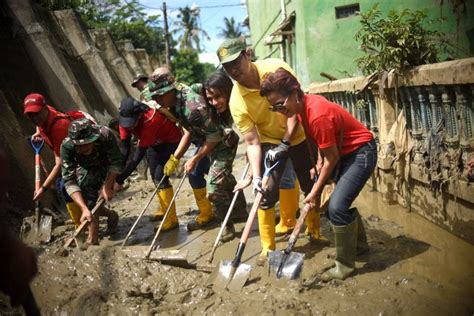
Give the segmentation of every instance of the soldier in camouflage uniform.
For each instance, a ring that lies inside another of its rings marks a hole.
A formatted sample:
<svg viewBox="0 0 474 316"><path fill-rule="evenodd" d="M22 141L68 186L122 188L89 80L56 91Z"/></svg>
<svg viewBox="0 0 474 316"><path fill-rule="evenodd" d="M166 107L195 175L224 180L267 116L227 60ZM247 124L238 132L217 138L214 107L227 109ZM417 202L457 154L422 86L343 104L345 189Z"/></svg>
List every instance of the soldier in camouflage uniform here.
<svg viewBox="0 0 474 316"><path fill-rule="evenodd" d="M107 127L96 125L86 118L73 121L68 130L68 135L61 144L62 174L67 194L78 204L82 212L81 223L85 220L90 222L87 244L98 244L99 216L106 216L108 224L108 233L114 233L117 227L118 221L117 213L103 207L92 216L91 211L100 196L109 201L113 195L113 186L116 176L121 173L123 166L123 160L114 135Z"/></svg>
<svg viewBox="0 0 474 316"><path fill-rule="evenodd" d="M213 162L217 159L222 160L223 155L232 155L232 160L235 155L235 149L229 149L229 146L224 143L224 137L223 128L216 121L212 119L210 110L206 105L204 98L189 87L180 83L175 82L173 77L169 73L167 69L163 69L163 73L153 76L148 85L151 96L158 103L169 110L170 112L184 129L184 134L177 149L165 165L165 174L172 174L175 170L181 158L191 143L191 139L196 139L200 140L202 144L197 153L185 163L184 168L187 173L191 172L196 166L199 161L206 156L210 155L212 166L216 167ZM209 208L200 208L200 214L188 224L188 230L193 230L203 228L211 222L213 216L212 209L209 204ZM220 207L219 195L214 192L209 192L209 199L212 199L216 207L216 211L215 215L217 219L222 221L227 210ZM234 237L234 229L233 224L229 222L225 233L224 239L230 239ZM208 202L205 186L198 195L195 194L199 206L200 200L205 198ZM217 179L220 175L211 167L209 173L211 178ZM213 189L220 184L215 183L209 187ZM154 73L160 73L157 68ZM232 194L232 186L229 193Z"/></svg>

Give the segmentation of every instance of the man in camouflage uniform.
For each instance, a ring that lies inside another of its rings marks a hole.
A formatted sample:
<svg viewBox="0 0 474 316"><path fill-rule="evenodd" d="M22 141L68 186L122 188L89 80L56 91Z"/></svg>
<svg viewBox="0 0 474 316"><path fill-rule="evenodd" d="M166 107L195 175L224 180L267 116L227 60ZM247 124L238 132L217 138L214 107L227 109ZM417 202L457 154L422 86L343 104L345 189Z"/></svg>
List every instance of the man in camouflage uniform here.
<svg viewBox="0 0 474 316"><path fill-rule="evenodd" d="M224 141L224 135L222 126L212 118L203 97L187 86L175 81L166 68L160 74L160 69L156 69L148 85L150 96L162 106L168 109L184 129L184 134L177 149L166 164L164 172L169 175L174 172L179 163L179 159L184 155L192 140L200 140L201 146L196 154L185 163L184 168L187 173L191 173L202 158L210 155L212 165L210 169L208 182L209 198L214 204L216 210L215 215L218 220L223 221L232 197L233 185L228 185L227 181L231 178L232 163L226 163L226 159L231 161L235 158L236 145L230 147ZM213 219L212 208L200 208L200 214L188 224L188 230L193 230L205 227ZM228 240L234 237L234 226L230 220L223 235L223 240ZM205 186L198 195L195 194L199 206L199 198L207 198ZM235 133L236 143L238 143L238 137Z"/></svg>
<svg viewBox="0 0 474 316"><path fill-rule="evenodd" d="M72 122L68 130L68 135L61 144L62 174L67 194L78 204L82 212L81 223L85 220L90 222L87 244L98 244L99 216L106 216L108 224L108 233L114 233L118 223L118 214L102 206L93 217L91 213L100 195L107 201L113 197L113 186L116 176L121 173L123 166L123 159L118 147L115 137L107 127L97 125L84 118Z"/></svg>

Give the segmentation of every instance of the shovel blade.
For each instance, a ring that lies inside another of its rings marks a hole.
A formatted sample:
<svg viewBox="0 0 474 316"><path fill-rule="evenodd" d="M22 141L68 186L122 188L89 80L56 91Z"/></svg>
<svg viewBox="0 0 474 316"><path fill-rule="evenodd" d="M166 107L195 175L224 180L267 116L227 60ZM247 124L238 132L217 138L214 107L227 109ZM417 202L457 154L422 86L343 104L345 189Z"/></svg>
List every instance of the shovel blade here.
<svg viewBox="0 0 474 316"><path fill-rule="evenodd" d="M207 282L219 288L227 288L232 291L238 291L242 289L249 278L252 267L249 265L240 263L231 279L232 261L230 260L224 260L220 262L218 267L213 271Z"/></svg>
<svg viewBox="0 0 474 316"><path fill-rule="evenodd" d="M268 258L269 268L268 270L270 275L274 274L276 278L285 277L291 280L295 279L299 277L302 270L303 265L304 261L304 254L296 252L291 252L287 254L283 251L274 251L268 253ZM280 274L278 271L281 269Z"/></svg>
<svg viewBox="0 0 474 316"><path fill-rule="evenodd" d="M50 242L51 238L52 222L52 216L48 215L41 215L40 220L39 226L39 230L37 229L36 224L36 216L25 217L22 224L20 234L22 240L29 244L34 244L39 242L46 243Z"/></svg>

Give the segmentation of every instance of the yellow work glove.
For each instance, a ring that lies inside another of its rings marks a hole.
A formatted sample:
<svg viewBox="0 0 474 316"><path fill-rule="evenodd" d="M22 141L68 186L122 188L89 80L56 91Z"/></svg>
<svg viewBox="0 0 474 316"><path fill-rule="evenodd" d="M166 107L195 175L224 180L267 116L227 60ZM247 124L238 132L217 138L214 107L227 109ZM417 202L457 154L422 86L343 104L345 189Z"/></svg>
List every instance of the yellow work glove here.
<svg viewBox="0 0 474 316"><path fill-rule="evenodd" d="M177 159L172 153L169 159L166 163L164 167L164 174L167 176L171 176L175 171L179 163L179 159Z"/></svg>

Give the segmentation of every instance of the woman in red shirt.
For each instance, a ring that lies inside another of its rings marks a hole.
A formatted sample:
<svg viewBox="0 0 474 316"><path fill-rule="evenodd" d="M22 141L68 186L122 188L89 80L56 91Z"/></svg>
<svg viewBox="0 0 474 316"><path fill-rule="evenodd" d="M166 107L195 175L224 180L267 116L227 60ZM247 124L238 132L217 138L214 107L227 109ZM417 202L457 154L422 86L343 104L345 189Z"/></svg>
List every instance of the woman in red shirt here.
<svg viewBox="0 0 474 316"><path fill-rule="evenodd" d="M333 279L344 279L353 273L355 268L355 256L368 251L367 240L360 216L356 208L349 208L362 189L374 170L377 158L376 145L372 133L347 111L341 106L331 102L321 96L313 94L304 94L298 81L293 75L284 69L280 68L266 77L262 84L261 95L266 96L274 111L277 111L289 117L297 114L299 120L303 125L308 140L312 141L318 148L318 158L315 166L318 176L309 195L305 198L304 202L313 206L319 204L320 197L324 186L331 177L335 178L337 184L331 196L328 208L328 216L335 234L336 254L335 267L325 272L322 276L323 281L329 281Z"/></svg>

